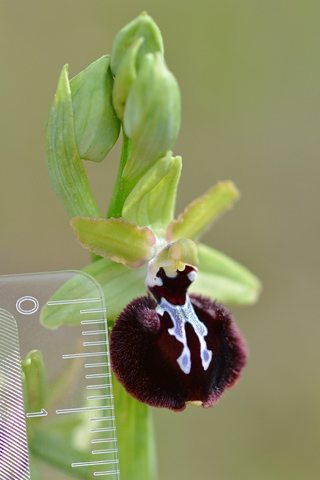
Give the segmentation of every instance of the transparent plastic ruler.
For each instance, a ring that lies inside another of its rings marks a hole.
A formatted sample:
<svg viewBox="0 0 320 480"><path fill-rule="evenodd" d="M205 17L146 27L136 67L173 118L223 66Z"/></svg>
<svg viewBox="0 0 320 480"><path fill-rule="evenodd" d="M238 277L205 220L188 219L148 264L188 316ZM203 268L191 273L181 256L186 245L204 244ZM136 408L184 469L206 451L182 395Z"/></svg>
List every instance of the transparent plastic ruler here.
<svg viewBox="0 0 320 480"><path fill-rule="evenodd" d="M93 278L81 272L66 271L58 272L4 276L0 276L0 480L39 480L98 479L120 480L112 384L109 353L107 320L104 299L101 288Z"/></svg>

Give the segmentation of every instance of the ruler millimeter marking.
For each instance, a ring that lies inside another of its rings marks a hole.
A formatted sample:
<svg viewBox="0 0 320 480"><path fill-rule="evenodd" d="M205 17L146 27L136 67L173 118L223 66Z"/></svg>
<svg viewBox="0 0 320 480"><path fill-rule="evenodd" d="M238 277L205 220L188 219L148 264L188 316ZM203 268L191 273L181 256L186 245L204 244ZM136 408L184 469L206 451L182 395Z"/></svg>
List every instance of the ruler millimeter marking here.
<svg viewBox="0 0 320 480"><path fill-rule="evenodd" d="M76 444L70 449L69 469L80 471L89 479L99 478L111 480L119 480L120 478L109 351L106 312L102 290L92 278L80 272L73 271L0 277L0 480L32 480L32 469L30 463L28 432L41 425L41 431L46 432L46 425L58 424L63 425L60 420L67 419L66 425L78 425L77 430L81 429L81 439L86 438L86 450ZM36 410L30 411L30 405L24 405L21 363L32 350L39 350L42 354L49 386L48 397L52 399L48 404L41 404ZM74 290L69 288L70 296L59 298L59 288L70 282L77 285L79 278L82 282L84 276L87 288L82 288L83 298L71 298ZM50 329L43 326L40 321L41 312L45 311L48 318L56 319L62 308L68 324L63 325ZM64 478L74 478L68 471L56 469L54 460L46 459L51 469L55 469L55 479L64 471ZM61 443L73 444L67 427L65 431L66 438ZM44 480L54 477L46 477L46 468L42 471L40 466L39 479ZM79 453L72 457L72 451L80 448ZM58 389L57 384L59 378L64 379ZM64 381L68 388L63 387ZM48 435L52 434L49 428Z"/></svg>

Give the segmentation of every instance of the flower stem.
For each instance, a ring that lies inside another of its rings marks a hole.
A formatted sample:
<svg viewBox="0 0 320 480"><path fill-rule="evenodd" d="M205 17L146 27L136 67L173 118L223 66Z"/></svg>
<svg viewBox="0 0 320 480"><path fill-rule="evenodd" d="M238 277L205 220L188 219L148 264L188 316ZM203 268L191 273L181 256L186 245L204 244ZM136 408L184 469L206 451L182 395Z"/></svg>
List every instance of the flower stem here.
<svg viewBox="0 0 320 480"><path fill-rule="evenodd" d="M128 158L131 148L131 140L127 137L123 130L123 140L121 156L117 179L115 184L110 203L108 211L107 218L117 218L121 217L123 205L128 195L134 186L135 182L131 182L123 178L122 175L123 170L127 162Z"/></svg>

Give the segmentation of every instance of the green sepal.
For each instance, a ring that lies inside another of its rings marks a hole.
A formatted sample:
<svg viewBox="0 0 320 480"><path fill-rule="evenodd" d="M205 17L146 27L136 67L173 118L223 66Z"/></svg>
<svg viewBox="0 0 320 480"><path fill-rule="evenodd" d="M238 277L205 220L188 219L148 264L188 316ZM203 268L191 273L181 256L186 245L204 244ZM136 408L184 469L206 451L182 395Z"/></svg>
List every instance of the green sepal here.
<svg viewBox="0 0 320 480"><path fill-rule="evenodd" d="M91 217L101 217L98 207L93 197L83 165L78 152L74 131L73 109L72 104L71 91L68 76L68 66L64 65L59 80L57 90L50 110L45 133L45 146L46 162L49 179L52 187L70 218L80 215Z"/></svg>
<svg viewBox="0 0 320 480"><path fill-rule="evenodd" d="M239 197L239 192L232 181L226 181L220 182L214 186L207 192L189 205L182 214L180 214L177 220L173 220L169 225L167 231L167 237L168 241L173 241L182 238L198 239L221 215L231 208L234 203Z"/></svg>
<svg viewBox="0 0 320 480"><path fill-rule="evenodd" d="M109 258L132 268L138 268L153 256L153 248L156 242L155 234L149 229L140 227L130 222L126 222L121 218L113 219L115 218L106 219L98 218L94 219L81 217L75 217L70 222L77 239L83 247L87 248L91 251L105 258Z"/></svg>
<svg viewBox="0 0 320 480"><path fill-rule="evenodd" d="M112 51L111 66L113 74L116 76L120 67L122 61L131 45L139 38L143 38L143 43L140 48L136 61L136 68L139 68L143 56L147 53L160 52L163 56L164 49L162 37L160 30L152 18L145 12L142 12L139 16L124 27L116 36L113 43Z"/></svg>
<svg viewBox="0 0 320 480"><path fill-rule="evenodd" d="M31 350L26 357L21 363L22 367L22 375L24 391L24 396L25 408L27 412L40 412L46 405L48 393L48 387L47 376L42 354L39 350Z"/></svg>
<svg viewBox="0 0 320 480"><path fill-rule="evenodd" d="M258 298L262 288L260 280L251 272L248 269L226 255L220 252L202 244L198 244L199 264L198 268L199 272L195 281L190 288L190 292L208 296L212 299L225 304L242 305L248 305L256 302Z"/></svg>
<svg viewBox="0 0 320 480"><path fill-rule="evenodd" d="M73 277L61 286L50 299L52 301L58 300L60 302L54 306L44 306L41 312L40 320L42 325L50 329L55 329L62 325L80 325L82 318L77 304L70 302L64 305L63 300L76 300L80 298L95 298L97 295L97 285L93 282L91 277L93 277L102 289L104 295L106 306L108 323L114 321L127 304L134 298L146 295L145 284L145 280L147 273L147 264L138 269L131 269L126 267L122 264L113 262L112 260L103 258L87 266L78 274Z"/></svg>
<svg viewBox="0 0 320 480"><path fill-rule="evenodd" d="M149 53L144 56L136 78L133 83L128 96L125 107L123 121L124 132L132 141L132 147L126 164L121 175L128 179L138 178L159 158L172 148L178 135L180 124L180 92L176 79L166 66L162 55L158 53L153 54Z"/></svg>
<svg viewBox="0 0 320 480"><path fill-rule="evenodd" d="M74 129L76 142L78 149L80 158L97 162L101 162L112 148L116 142L118 138L120 130L120 122L116 115L112 101L113 79L110 67L111 55L105 55L90 65L84 70L70 80L70 84L74 119Z"/></svg>
<svg viewBox="0 0 320 480"><path fill-rule="evenodd" d="M165 237L167 224L173 219L178 184L181 172L182 165L182 161L181 157L171 157L172 152L170 150L165 156L160 158L141 178L127 198L123 206L122 215L125 220L135 223L143 227L151 227L158 237Z"/></svg>
<svg viewBox="0 0 320 480"><path fill-rule="evenodd" d="M120 64L118 69L117 74L114 80L113 93L113 104L118 117L121 121L123 118L124 110L126 101L130 90L137 73L136 70L136 60L139 49L143 43L143 39L144 38L140 37L129 47Z"/></svg>

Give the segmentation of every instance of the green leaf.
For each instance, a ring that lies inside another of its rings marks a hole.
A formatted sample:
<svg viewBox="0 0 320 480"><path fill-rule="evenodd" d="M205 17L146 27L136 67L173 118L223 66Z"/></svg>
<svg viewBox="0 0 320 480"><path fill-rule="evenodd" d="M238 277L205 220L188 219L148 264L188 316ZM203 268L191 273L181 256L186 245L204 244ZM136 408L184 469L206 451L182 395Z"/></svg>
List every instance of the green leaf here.
<svg viewBox="0 0 320 480"><path fill-rule="evenodd" d="M166 156L159 159L147 172L136 185L125 201L122 213L124 219L135 223L143 227L150 226L155 232L159 236L165 237L165 231L168 224L173 219L176 198L176 194L182 166L182 161L181 157L172 157L170 150Z"/></svg>
<svg viewBox="0 0 320 480"><path fill-rule="evenodd" d="M233 204L239 197L239 193L233 182L229 181L220 182L199 198L192 202L178 218L177 220L173 220L168 227L167 234L168 241L172 241L181 238L185 238L198 239L200 235L204 233L221 215L231 208Z"/></svg>
<svg viewBox="0 0 320 480"><path fill-rule="evenodd" d="M108 219L95 219L80 217L75 217L70 222L74 230L77 240L86 248L100 256L114 260L132 268L138 268L151 258L156 240L152 231L147 228L142 228L130 222L126 222L121 218L116 219L112 218Z"/></svg>
<svg viewBox="0 0 320 480"><path fill-rule="evenodd" d="M134 298L146 295L145 282L145 278L147 274L147 266L145 265L138 269L131 269L124 266L123 264L114 262L109 259L100 259L89 265L59 288L51 298L50 301L58 301L62 303L51 307L44 306L41 312L41 324L50 329L54 329L62 325L80 325L82 318L76 303L63 304L63 300L76 300L80 298L94 298L101 295L97 291L97 287L92 278L93 277L102 288L105 299L108 323L116 318L129 302Z"/></svg>
<svg viewBox="0 0 320 480"><path fill-rule="evenodd" d="M32 480L42 480L42 475L40 467L40 462L37 461L32 454L29 454L30 473L31 475Z"/></svg>
<svg viewBox="0 0 320 480"><path fill-rule="evenodd" d="M226 304L243 305L251 304L257 301L262 287L259 279L245 267L229 257L220 252L202 244L198 244L199 262L199 273L197 278L190 288L190 292L208 296L212 299Z"/></svg>
<svg viewBox="0 0 320 480"><path fill-rule="evenodd" d="M163 55L164 50L162 36L158 27L152 18L145 12L143 12L135 19L124 27L116 36L113 43L111 65L112 71L115 76L117 75L122 61L131 45L136 42L137 39L142 38L143 42L139 50L139 53L136 60L136 68L139 68L143 56L147 53L159 52Z"/></svg>
<svg viewBox="0 0 320 480"><path fill-rule="evenodd" d="M50 300L54 302L54 305L45 304L40 313L40 323L47 328L54 329L62 325L80 325L83 319L79 307L78 302L72 302L72 300L76 300L97 299L98 304L101 306L102 296L101 288L98 282L90 275L83 271L75 272L75 275L73 276L59 288L57 290L52 296ZM99 262L99 260L90 266L90 267Z"/></svg>
<svg viewBox="0 0 320 480"><path fill-rule="evenodd" d="M71 93L68 77L68 67L66 64L62 70L54 100L50 110L45 133L45 148L46 162L49 179L52 187L67 213L71 218L79 215L91 217L102 217L93 197L84 168L81 161L75 140L73 112Z"/></svg>
<svg viewBox="0 0 320 480"><path fill-rule="evenodd" d="M159 158L174 146L180 127L180 93L178 84L175 78L166 66L163 57L158 53L153 54L149 53L144 56L136 78L133 83L128 96L125 107L123 121L124 132L132 141L132 146L128 160L122 172L123 178L138 178Z"/></svg>
<svg viewBox="0 0 320 480"><path fill-rule="evenodd" d="M119 452L119 461L121 477L127 480L154 480L156 477L156 467L155 438L153 426L153 420L151 416L151 409L128 395L120 384L113 378L113 386L118 446Z"/></svg>
<svg viewBox="0 0 320 480"><path fill-rule="evenodd" d="M106 305L108 322L114 320L126 306L129 303L135 298L146 295L145 280L147 273L147 264L137 269L131 269L126 267L120 263L116 263L108 259L102 259L84 268L84 272L93 276L102 287L105 299Z"/></svg>
<svg viewBox="0 0 320 480"><path fill-rule="evenodd" d="M91 454L79 450L73 447L69 437L53 433L48 428L34 429L32 437L29 443L29 448L33 456L62 471L63 472L84 480L92 480L95 470L93 466L89 466L75 471L71 464L73 463L87 462L91 460Z"/></svg>
<svg viewBox="0 0 320 480"><path fill-rule="evenodd" d="M115 113L112 101L113 79L110 67L110 55L105 55L90 65L84 70L74 77L70 82L74 120L74 131L79 154L82 159L101 162L112 148L116 142L118 138L120 130L120 122Z"/></svg>

